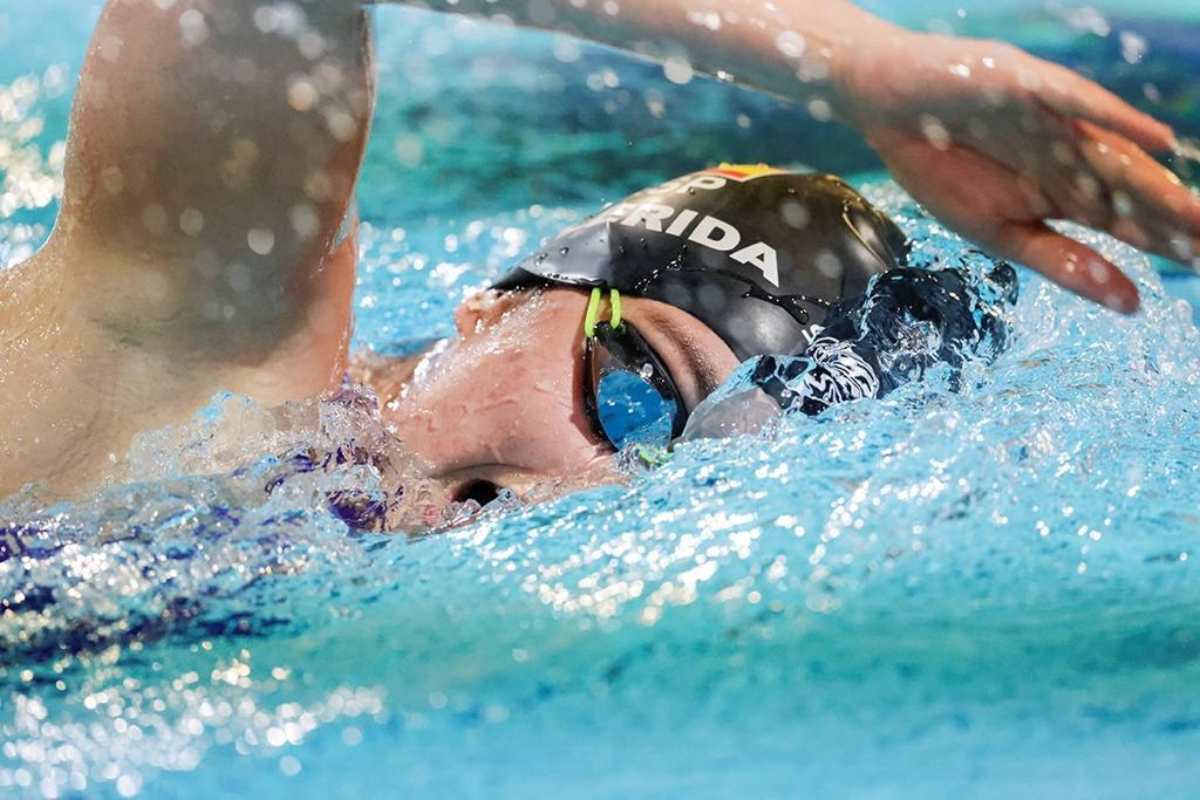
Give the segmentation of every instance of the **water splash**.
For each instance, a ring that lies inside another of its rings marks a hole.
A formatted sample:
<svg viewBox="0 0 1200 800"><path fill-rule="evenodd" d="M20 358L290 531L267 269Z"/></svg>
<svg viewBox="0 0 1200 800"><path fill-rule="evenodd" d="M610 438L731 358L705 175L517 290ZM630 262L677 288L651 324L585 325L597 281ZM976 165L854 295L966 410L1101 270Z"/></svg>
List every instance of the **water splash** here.
<svg viewBox="0 0 1200 800"><path fill-rule="evenodd" d="M457 785L443 754L466 729L495 749L475 756L502 771L520 761L501 741L552 724L567 743L600 725L606 741L626 736L662 753L669 728L703 730L704 742L757 741L769 730L784 753L799 743L830 760L853 740L860 758L891 765L912 733L932 752L957 753L936 720L948 706L984 726L970 734L976 745L1045 765L1053 755L1024 742L1021 720L1036 717L1094 755L1108 736L1138 736L1140 753L1171 746L1193 712L1194 623L1176 611L1198 601L1192 566L1200 523L1190 500L1200 488L1200 423L1193 413L1200 371L1200 337L1186 304L1168 299L1147 259L1107 238L1070 229L1128 270L1146 300L1138 318L1117 317L1026 273L1009 349L991 367L970 364L958 392L936 373L881 400L835 408L818 418L790 418L764 435L683 444L668 465L629 481L533 507L458 519L450 532L416 541L353 532L329 501L330 493L382 489L384 475L374 464L347 458L330 470L293 471L287 453L388 447L369 411L355 401L269 411L226 397L189 427L148 435L134 451L136 469L165 477L115 489L79 504L39 510L33 497L7 505L0 587L5 699L0 724L0 782L22 795L42 786L113 793L172 784L177 769L204 783L247 759L272 759L284 776L302 767L307 795L353 778L319 767L321 748L334 747L368 775L381 752L400 760L394 782L419 792L421 763L442 787ZM865 190L916 236L915 260L978 258L888 183ZM726 716L769 698L778 710L752 714L756 733ZM877 732L869 743L838 720L850 708ZM618 724L639 708L654 710L639 733ZM664 768L627 753L620 762L646 776ZM602 716L574 716L599 692L605 697ZM336 710L349 697L370 712L358 720ZM534 239L554 226L525 217L523 234ZM380 306L391 306L390 285L374 282ZM951 766L943 778L979 788ZM507 230L505 217L481 221L486 230ZM1150 698L1139 688L1151 673L1159 690ZM727 783L711 772L706 785L715 794ZM139 747L118 743L135 726ZM1059 708L1058 722L1044 720L1045 705ZM476 239L486 251L505 235ZM750 785L769 786L769 768Z"/></svg>
<svg viewBox="0 0 1200 800"><path fill-rule="evenodd" d="M1198 334L1186 304L1168 298L1146 259L1108 239L1073 230L1132 273L1146 299L1141 316L1120 319L1025 273L1013 344L993 367L973 369L957 394L935 374L883 400L834 409L817 419L794 418L763 436L683 445L668 466L617 485L502 514L454 514L452 531L416 541L354 532L329 501L331 492L386 489L380 468L353 455L375 424L352 411L322 432L338 408L294 407L283 415L228 398L188 430L147 437L136 457L145 480L78 503L47 508L34 495L4 504L0 559L0 789L7 796L337 796L389 789L417 796L562 796L567 785L624 795L629 779L696 797L874 794L1185 796L1200 777L1190 755L1200 743L1196 554ZM400 353L451 331L449 308L462 292L494 276L501 263L579 216L580 208L531 208L396 228L395 219L368 219L357 344ZM624 136L548 140L540 125L521 130L531 163L593 177L630 154ZM868 189L918 239L917 258L974 258L962 243L929 220L892 185ZM760 136L762 103L662 101L630 68L608 92L678 124L681 107L753 113L743 145ZM506 208L529 201L495 152L452 153L473 193L483 165L496 170ZM2 260L44 235L51 209L24 208L28 219L0 230ZM365 208L406 208L411 187L385 171L369 179ZM649 141L635 153L660 171L665 154L694 153L695 131L679 124L680 139ZM400 70L441 103L437 69ZM794 119L783 116L771 149L795 141ZM291 458L342 449L346 458L299 463ZM444 191L438 199L458 210L469 193ZM663 176L627 173L621 185ZM441 178L447 162L425 162Z"/></svg>

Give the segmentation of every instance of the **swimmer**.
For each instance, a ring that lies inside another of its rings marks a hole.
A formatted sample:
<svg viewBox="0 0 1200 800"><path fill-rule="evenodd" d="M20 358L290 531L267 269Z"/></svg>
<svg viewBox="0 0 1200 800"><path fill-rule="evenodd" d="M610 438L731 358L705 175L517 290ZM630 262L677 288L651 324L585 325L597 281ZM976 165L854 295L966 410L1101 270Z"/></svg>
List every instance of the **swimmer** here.
<svg viewBox="0 0 1200 800"><path fill-rule="evenodd" d="M802 410L884 391L897 381L885 363L889 320L870 318L869 307L924 314L950 334L975 342L989 332L954 323L955 277L914 275L895 227L840 181L729 166L683 178L713 185L693 196L668 183L594 218L523 262L497 287L462 304L456 315L460 336L417 361L352 360L347 352L356 254L353 236L341 237L368 134L375 93L368 13L352 0L268 5L256 0L109 0L89 48L71 119L61 214L43 250L0 278L0 497L34 482L66 496L116 478L133 435L185 420L222 389L272 404L334 392L349 370L377 390L387 422L454 495L507 487L520 495L555 479L594 480L629 433L649 430L613 415L605 379L622 374L644 377L643 398L665 409L666 441L679 433L691 411L749 355L800 354L817 387L830 373L844 378L836 392L804 396ZM736 80L794 101L819 119L836 118L858 130L879 153L899 182L945 223L996 256L1028 265L1076 292L1127 314L1138 308L1137 289L1114 265L1046 224L1061 217L1104 230L1138 247L1190 264L1200 244L1200 201L1146 153L1175 147L1172 131L1084 78L1004 44L908 32L837 0L815 4L642 0L602 3L459 0L440 9L559 31ZM859 323L883 332L856 350L834 336ZM772 381L796 378L794 366L761 375L764 392L793 403ZM874 275L881 299L864 304L867 281ZM1008 277L1000 270L996 297L1003 303ZM644 237L656 260L638 259Z"/></svg>

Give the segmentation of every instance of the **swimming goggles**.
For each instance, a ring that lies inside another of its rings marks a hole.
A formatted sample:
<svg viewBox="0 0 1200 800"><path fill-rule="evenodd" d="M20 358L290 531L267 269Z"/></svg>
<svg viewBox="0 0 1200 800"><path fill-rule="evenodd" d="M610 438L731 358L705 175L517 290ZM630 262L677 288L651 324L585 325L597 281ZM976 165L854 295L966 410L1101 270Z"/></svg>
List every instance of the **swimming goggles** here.
<svg viewBox="0 0 1200 800"><path fill-rule="evenodd" d="M592 289L583 328L585 340L584 385L584 407L594 430L619 452L631 445L662 450L683 432L687 417L686 408L674 383L658 356L629 322L622 319L621 298L617 290L609 290L611 317L607 322L596 322L603 294L599 287Z"/></svg>

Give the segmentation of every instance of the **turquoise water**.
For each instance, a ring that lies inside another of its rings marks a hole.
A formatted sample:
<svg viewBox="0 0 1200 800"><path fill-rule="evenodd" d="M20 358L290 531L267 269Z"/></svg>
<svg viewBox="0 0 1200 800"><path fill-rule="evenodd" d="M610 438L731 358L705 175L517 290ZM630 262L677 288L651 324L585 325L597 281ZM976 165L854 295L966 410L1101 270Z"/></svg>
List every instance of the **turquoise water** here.
<svg viewBox="0 0 1200 800"><path fill-rule="evenodd" d="M767 438L687 445L656 474L509 513L493 512L426 539L353 535L317 501L329 490L373 481L361 467L292 479L266 499L260 487L280 469L272 456L306 444L379 443L379 424L350 406L301 404L275 413L226 397L185 430L149 435L137 446L141 475L170 475L48 510L26 497L0 504L0 694L0 796L99 797L677 797L1193 797L1200 774L1200 633L1195 548L1200 539L1200 333L1184 297L1197 297L1194 278L1160 271L1129 249L1090 237L1137 277L1147 303L1142 317L1118 320L1024 273L1011 350L953 395L938 374L887 399L796 421ZM603 51L392 10L381 16L382 112L362 187L365 259L358 295L357 344L395 352L449 332L451 305L526 249L607 198L716 160L768 158L848 171L917 238L920 256L952 260L964 250L875 172L869 155L764 98L704 82L673 88L656 69ZM0 170L0 259L11 262L39 242L52 220L71 79L90 22L65 0L28 7L0 0ZM891 12L973 33L990 29L1086 69L1194 135L1200 131L1195 75L1200 16L1105 13L1108 37L1018 3L960 19L948 3ZM1150 46L1141 65L1122 60L1118 31L1142 31Z"/></svg>

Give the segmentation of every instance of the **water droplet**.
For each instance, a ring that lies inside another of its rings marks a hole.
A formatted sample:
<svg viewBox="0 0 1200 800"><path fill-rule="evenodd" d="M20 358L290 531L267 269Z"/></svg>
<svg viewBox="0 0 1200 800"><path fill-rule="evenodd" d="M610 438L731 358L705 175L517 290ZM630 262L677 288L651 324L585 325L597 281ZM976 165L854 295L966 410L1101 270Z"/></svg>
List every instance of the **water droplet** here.
<svg viewBox="0 0 1200 800"><path fill-rule="evenodd" d="M806 42L803 36L793 31L783 31L776 37L776 46L784 56L788 58L797 59L804 55L806 48Z"/></svg>
<svg viewBox="0 0 1200 800"><path fill-rule="evenodd" d="M147 230L155 235L160 235L164 233L167 227L168 220L166 212L161 205L151 204L144 208L142 214L142 221Z"/></svg>
<svg viewBox="0 0 1200 800"><path fill-rule="evenodd" d="M817 97L811 100L807 105L807 109L811 117L815 120L821 122L825 122L831 120L833 115L831 106L825 99Z"/></svg>
<svg viewBox="0 0 1200 800"><path fill-rule="evenodd" d="M181 231L187 235L193 237L197 237L203 232L205 225L205 220L203 215L198 209L192 208L188 208L181 213L179 223Z"/></svg>
<svg viewBox="0 0 1200 800"><path fill-rule="evenodd" d="M692 66L685 58L673 57L666 60L663 67L664 73L667 79L673 83L683 85L689 83L694 76L694 70Z"/></svg>
<svg viewBox="0 0 1200 800"><path fill-rule="evenodd" d="M273 251L275 244L275 235L272 230L264 228L256 228L249 231L247 238L248 244L252 251L261 256L267 256Z"/></svg>
<svg viewBox="0 0 1200 800"><path fill-rule="evenodd" d="M1146 39L1135 33L1127 31L1122 31L1119 36L1123 58L1130 64L1137 64L1141 62L1146 54L1148 49L1148 45Z"/></svg>
<svg viewBox="0 0 1200 800"><path fill-rule="evenodd" d="M920 118L921 129L926 139L934 149L942 151L949 150L951 143L951 135L940 119L932 115L926 114Z"/></svg>

